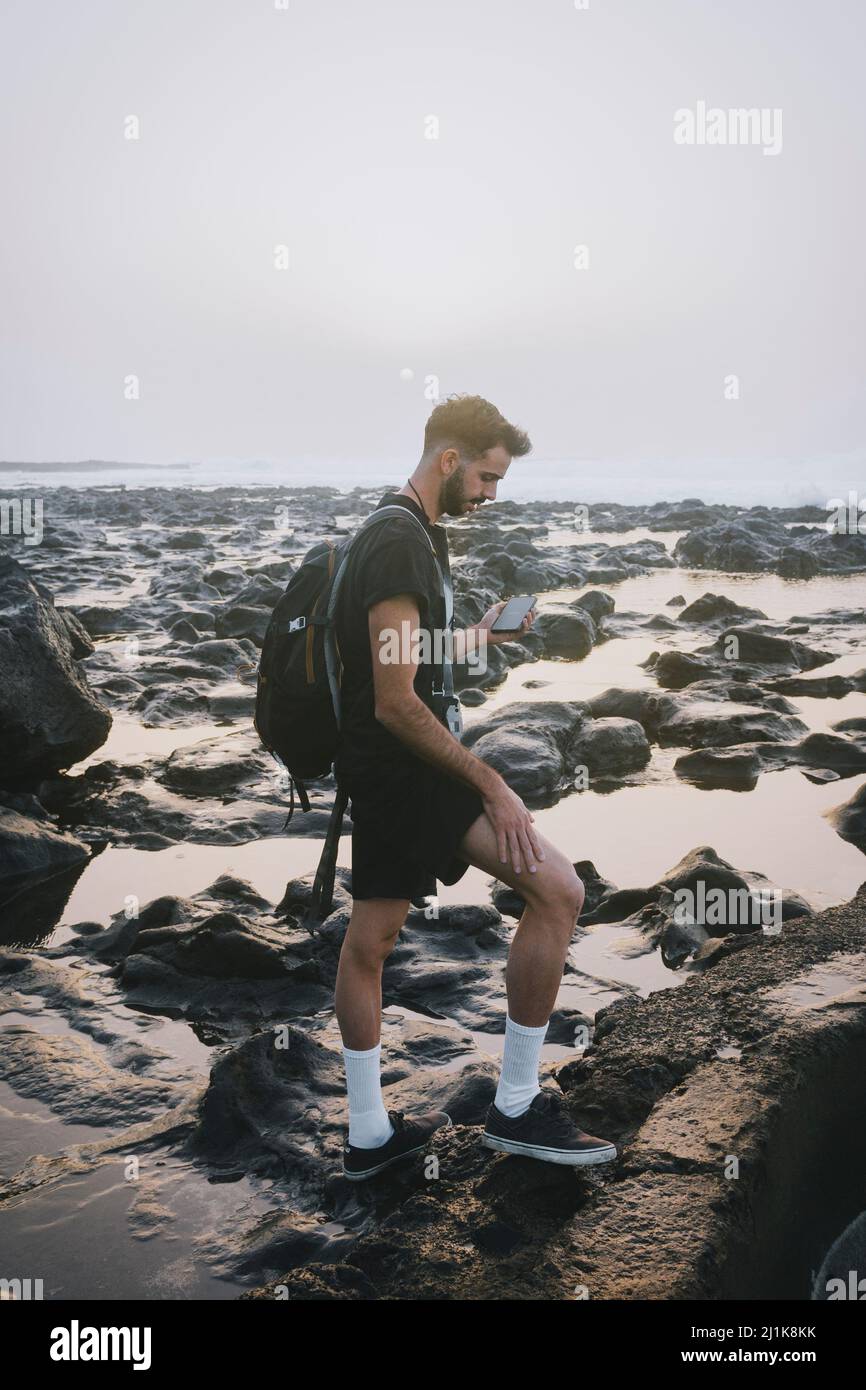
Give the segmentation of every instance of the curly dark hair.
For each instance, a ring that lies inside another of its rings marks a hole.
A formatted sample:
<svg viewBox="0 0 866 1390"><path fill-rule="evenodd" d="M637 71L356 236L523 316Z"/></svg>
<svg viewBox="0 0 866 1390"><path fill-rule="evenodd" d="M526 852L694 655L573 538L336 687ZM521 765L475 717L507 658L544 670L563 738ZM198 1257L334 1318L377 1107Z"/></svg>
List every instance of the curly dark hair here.
<svg viewBox="0 0 866 1390"><path fill-rule="evenodd" d="M426 424L424 439L424 454L434 448L458 447L463 456L471 460L478 458L492 448L502 446L511 457L523 457L533 448L527 434L507 421L494 405L477 395L455 394L446 398L435 407Z"/></svg>

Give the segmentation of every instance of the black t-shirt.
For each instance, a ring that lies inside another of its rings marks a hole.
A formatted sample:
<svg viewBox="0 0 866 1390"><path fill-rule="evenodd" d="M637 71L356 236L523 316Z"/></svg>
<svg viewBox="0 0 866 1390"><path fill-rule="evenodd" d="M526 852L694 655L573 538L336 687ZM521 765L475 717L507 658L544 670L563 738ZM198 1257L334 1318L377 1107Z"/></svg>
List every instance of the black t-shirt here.
<svg viewBox="0 0 866 1390"><path fill-rule="evenodd" d="M388 767L403 767L417 756L375 718L373 666L368 620L369 607L387 598L405 593L415 595L419 605L419 628L429 630L429 661L420 661L414 683L415 692L428 705L434 682L441 688L441 664L435 663L439 646L433 636L445 630L445 604L435 560L428 542L414 520L392 515L361 536L350 552L337 601L336 634L343 669L341 683L341 727L335 766L338 777L387 775ZM424 526L433 543L444 574L451 576L445 527L428 523L417 501L402 495L387 492L376 507L397 504L412 512Z"/></svg>

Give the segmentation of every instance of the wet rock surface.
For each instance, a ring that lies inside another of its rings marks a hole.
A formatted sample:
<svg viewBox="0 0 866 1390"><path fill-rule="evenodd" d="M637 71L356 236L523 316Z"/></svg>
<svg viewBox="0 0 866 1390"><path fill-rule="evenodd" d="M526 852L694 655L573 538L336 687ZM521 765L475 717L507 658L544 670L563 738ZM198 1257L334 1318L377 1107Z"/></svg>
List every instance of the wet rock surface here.
<svg viewBox="0 0 866 1390"><path fill-rule="evenodd" d="M830 1195L816 1203L814 1225L784 1226L780 1212L759 1196L785 1172L785 1145L848 1047L861 1053L866 1042L865 984L866 890L851 904L787 924L781 938L756 940L687 986L688 995L667 990L646 1000L627 1000L599 1014L589 1054L557 1068L554 1075L580 1125L615 1140L621 1153L615 1165L583 1174L512 1157L488 1158L468 1125L440 1132L435 1138L436 1176L418 1159L413 1176L389 1179L393 1209L339 1261L292 1268L247 1296L304 1299L546 1299L591 1298L706 1299L771 1296L808 1297L809 1271L838 1207ZM816 1153L806 1155L793 1180L805 1192L822 1170L823 1134ZM729 1177L731 1155L741 1164L738 1182ZM861 1113L866 1102L861 1082L855 1103ZM848 1119L838 1116L838 1132L848 1132ZM788 1178L787 1202L798 1189Z"/></svg>
<svg viewBox="0 0 866 1390"><path fill-rule="evenodd" d="M842 837L851 842L866 853L866 785L860 787L850 800L831 812L831 817L838 832Z"/></svg>
<svg viewBox="0 0 866 1390"><path fill-rule="evenodd" d="M129 921L120 913L110 929L82 922L71 941L38 954L0 951L3 1003L20 1021L5 1027L0 1076L19 1094L95 1131L93 1140L70 1144L52 1159L32 1159L0 1182L0 1196L33 1203L52 1186L138 1155L144 1164L183 1164L214 1183L267 1184L271 1216L250 1226L244 1218L208 1238L225 1275L258 1297L329 1298L569 1298L582 1285L596 1298L729 1298L758 1276L744 1272L744 1248L769 1285L787 1278L777 1259L780 1231L770 1227L757 1253L747 1217L756 1192L777 1180L788 1151L786 1129L827 1088L826 1073L866 1040L866 887L852 903L815 915L792 895L781 923L770 931L723 924L717 937L670 916L672 894L683 891L756 891L762 876L743 874L706 846L691 851L657 883L644 889L618 889L581 864L594 906L577 930L607 919L656 940L667 932L666 950L677 966L690 954L694 971L681 987L640 999L628 993L591 1019L559 1008L550 1024L568 1051L543 1067L542 1083L560 1086L579 1124L618 1143L618 1163L582 1173L488 1153L479 1143L479 1128L495 1089L497 1067L475 1040L501 1029L505 1005L502 975L511 931L494 905L411 913L384 976L383 1094L391 1109L447 1109L455 1128L438 1134L430 1151L357 1191L339 1175L345 1108L339 1034L327 1003L348 913L347 876L341 875L334 913L322 925L304 924L309 881L292 881L276 907L239 879L223 876L194 898L157 897ZM210 1057L185 1067L143 1035L129 1037L130 1008L192 1025ZM797 1270L803 1278L824 1230L820 1222L799 1241ZM846 1092L845 1123L850 1131L851 1109L866 1102L856 1090ZM47 1016L64 1020L65 1031L45 1034L40 1025ZM732 1153L743 1164L739 1183L725 1174ZM520 909L492 884L501 910ZM590 1046L568 1046L583 1024ZM839 1211L829 1200L820 1217L832 1223Z"/></svg>
<svg viewBox="0 0 866 1390"><path fill-rule="evenodd" d="M82 863L90 857L88 847L74 836L58 831L43 808L35 798L16 798L8 794L4 794L13 805L5 805L0 802L0 883L8 891L23 882L35 882L50 876L54 872ZM28 800L34 803L31 807L20 804Z"/></svg>
<svg viewBox="0 0 866 1390"><path fill-rule="evenodd" d="M8 786L69 766L102 745L111 725L111 716L83 677L80 665L89 646L77 621L68 622L45 586L35 581L11 555L0 553L0 762L4 783Z"/></svg>
<svg viewBox="0 0 866 1390"><path fill-rule="evenodd" d="M1 1233L21 1240L68 1191L115 1187L118 1166L137 1156L145 1177L126 1224L158 1245L183 1221L185 1258L253 1296L332 1300L506 1298L644 1298L808 1297L808 1277L846 1222L853 1181L826 1182L826 1150L804 1144L802 1119L862 1171L866 1156L851 1138L851 1114L862 1115L866 897L816 913L808 896L763 874L758 854L726 858L688 833L649 882L630 868L627 837L616 862L574 860L587 894L549 1031L543 1081L560 1086L581 1126L618 1142L618 1163L582 1173L489 1153L477 1140L498 1076L496 1053L506 1006L504 971L522 897L494 879L486 901L415 904L384 970L383 1082L389 1107L447 1109L455 1124L422 1156L358 1190L339 1174L346 1102L332 988L351 907L351 872L339 867L333 910L324 923L310 920L311 873L290 879L276 902L237 873L214 873L201 891L165 891L155 868L153 894L100 921L89 907L57 943L50 936L77 878L104 850L159 852L323 836L334 797L332 778L311 785L312 812L287 819L287 789L251 727L255 666L269 609L311 544L347 534L382 494L368 489L88 490L59 489L49 498L45 544L25 552L0 541L6 632L37 631L26 680L6 681L0 725L11 758L0 780L0 990L2 998L0 1077L43 1126L0 1177ZM692 786L749 793L777 774L841 783L828 819L844 843L866 852L862 776L866 769L865 611L855 595L817 613L802 613L804 583L864 567L859 541L811 531L824 512L711 506L692 498L645 508L590 507L594 535L574 534L567 506L503 503L450 526L458 622L470 623L511 592L540 594L537 629L490 652L488 670L457 669L468 713L464 743L493 765L533 808L593 809L584 792ZM794 585L784 616L721 586L736 568ZM646 656L633 685L579 680L582 671L637 637ZM626 978L607 979L593 952L598 942L656 972L648 999ZM617 592L634 581L666 585L654 608L632 611ZM766 1193L809 1193L816 1219L807 1230ZM518 669L540 700L498 694ZM845 1127L825 1108L842 1087L846 1097ZM572 671L581 699L564 698L559 672ZM834 699L846 701L836 720L815 717ZM730 1154L741 1162L737 1183L725 1171ZM126 730L151 741L126 751Z"/></svg>
<svg viewBox="0 0 866 1390"><path fill-rule="evenodd" d="M44 545L27 548L7 538L0 545L9 636L24 623L41 631L39 657L29 661L27 687L7 685L7 704L0 709L0 734L8 751L6 787L35 794L57 826L89 844L111 843L156 850L181 842L241 844L266 835L322 836L334 799L332 778L312 786L313 811L287 819L287 784L251 729L256 664L267 616L301 558L316 540L346 536L382 495L372 489L288 488L194 490L53 489ZM866 610L852 608L778 622L715 588L689 603L673 604L654 618L618 610L616 584L681 564L709 564L721 544L726 568L742 557L730 536L750 539L770 569L782 547L818 557L820 573L844 568L864 538L828 536L820 509L724 508L689 499L650 507L592 506L588 524L612 533L643 527L660 535L635 541L601 541L575 531L567 506L502 502L449 526L458 622L472 623L499 598L528 589L542 594L536 627L521 639L489 649L486 669L465 661L454 672L472 719L464 742L501 771L532 805L547 806L580 788L580 769L615 786L657 776L655 749L680 749L676 772L702 786L754 786L760 772L801 765L815 775L852 775L861 768L863 730L837 730L844 743L803 746L809 730L787 697L836 698L866 690L863 670L822 676L819 670L866 641ZM483 706L515 667L542 661L581 663L607 642L653 630L663 642L644 667L660 690L594 693L589 701L515 702L486 716ZM93 758L82 772L61 773L105 741L113 718L156 731L190 728L191 740L162 756ZM670 554L663 536L688 532ZM555 531L572 525L572 540L560 542ZM725 754L730 748L747 749L738 760Z"/></svg>
<svg viewBox="0 0 866 1390"><path fill-rule="evenodd" d="M788 578L810 578L819 572L861 570L866 566L866 536L859 534L829 534L825 526L814 529L803 528L797 534L787 529L783 522L768 515L753 514L695 529L675 543L674 556L682 566L731 572L774 571ZM820 519L827 523L826 511ZM760 513L763 509L755 508L752 513Z"/></svg>

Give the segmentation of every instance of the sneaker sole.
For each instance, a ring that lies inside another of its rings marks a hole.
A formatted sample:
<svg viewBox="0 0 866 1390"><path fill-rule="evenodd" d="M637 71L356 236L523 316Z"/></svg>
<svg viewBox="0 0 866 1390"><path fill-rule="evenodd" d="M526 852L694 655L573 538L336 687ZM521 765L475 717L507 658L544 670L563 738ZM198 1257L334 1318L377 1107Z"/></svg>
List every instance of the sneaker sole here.
<svg viewBox="0 0 866 1390"><path fill-rule="evenodd" d="M414 1148L395 1155L373 1168L367 1169L357 1173L349 1172L343 1166L343 1176L349 1181L362 1181L374 1176L394 1164L421 1152L427 1147L429 1139ZM449 1116L447 1122L437 1128L439 1129L454 1127ZM429 1137L438 1132L434 1130Z"/></svg>
<svg viewBox="0 0 866 1390"><path fill-rule="evenodd" d="M591 1166L615 1160L618 1156L615 1146L609 1145L600 1148L577 1151L556 1149L542 1146L523 1143L484 1133L481 1140L483 1145L494 1150L538 1159L542 1161L571 1166Z"/></svg>

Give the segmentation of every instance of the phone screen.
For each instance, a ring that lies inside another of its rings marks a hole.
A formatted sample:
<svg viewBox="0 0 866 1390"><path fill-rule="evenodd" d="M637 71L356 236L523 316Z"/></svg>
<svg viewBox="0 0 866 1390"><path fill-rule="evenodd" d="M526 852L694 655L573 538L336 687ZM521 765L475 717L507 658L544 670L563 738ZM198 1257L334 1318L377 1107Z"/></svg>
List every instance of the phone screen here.
<svg viewBox="0 0 866 1390"><path fill-rule="evenodd" d="M517 596L509 600L504 608L492 625L492 631L512 631L518 629L527 613L533 608L536 602L536 595L529 596Z"/></svg>

